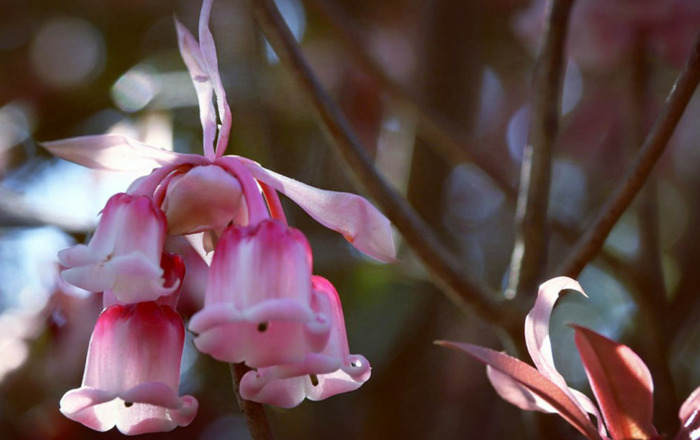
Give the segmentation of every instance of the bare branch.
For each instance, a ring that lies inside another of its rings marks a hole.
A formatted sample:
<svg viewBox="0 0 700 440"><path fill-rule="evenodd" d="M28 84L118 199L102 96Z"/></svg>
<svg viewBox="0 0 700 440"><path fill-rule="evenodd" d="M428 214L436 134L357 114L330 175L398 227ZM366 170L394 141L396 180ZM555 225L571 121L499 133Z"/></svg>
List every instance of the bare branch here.
<svg viewBox="0 0 700 440"><path fill-rule="evenodd" d="M306 5L317 13L327 22L348 51L349 55L393 97L408 106L418 119L417 135L425 140L451 164L472 162L488 175L510 200L515 200L517 196L516 182L513 178L514 170L503 168L503 161L496 163L484 152L490 149L488 145L484 145L485 139L475 140L460 132L450 123L431 110L408 90L388 75L384 69L369 55L362 45L363 33L359 31L358 25L332 1L322 0L303 0ZM580 236L579 231L555 219L549 219L552 231L558 234L568 243L573 245ZM621 272L622 276L629 273L630 263L608 252L602 252L601 257L608 265L627 269ZM635 282L631 279L627 282Z"/></svg>
<svg viewBox="0 0 700 440"><path fill-rule="evenodd" d="M451 164L472 162L488 175L497 186L511 198L516 198L517 192L513 177L515 169L504 169L504 161L495 159L488 154L488 148L476 148L474 139L459 141L469 137L459 132L454 126L433 112L408 90L389 76L386 72L362 47L363 35L357 31L357 27L341 9L331 1L317 0L304 0L305 4L318 13L330 24L355 61L361 65L372 77L376 79L391 96L407 105L418 119L418 136L423 138Z"/></svg>
<svg viewBox="0 0 700 440"><path fill-rule="evenodd" d="M338 151L353 172L358 183L362 184L402 234L406 241L420 258L447 296L463 311L474 311L485 320L511 328L519 327L512 309L499 307L490 288L466 271L452 254L438 241L433 232L406 201L394 190L378 172L366 150L360 143L347 120L325 91L303 57L300 49L272 0L254 0L253 5L254 14L264 33L282 62L290 71L299 85L316 108Z"/></svg>
<svg viewBox="0 0 700 440"><path fill-rule="evenodd" d="M600 250L613 227L630 204L643 185L665 148L700 80L700 35L699 35L686 64L672 88L665 105L654 126L647 137L634 162L622 181L601 209L597 217L573 249L569 257L556 269L555 274L576 277Z"/></svg>
<svg viewBox="0 0 700 440"><path fill-rule="evenodd" d="M534 293L544 271L546 263L547 245L546 227L552 164L552 151L558 131L565 60L564 52L569 16L574 0L558 0L552 2L548 15L548 25L544 43L536 64L532 85L532 98L533 117L530 130L530 140L524 152L516 214L516 238L510 266L509 282L505 294L508 299L520 293Z"/></svg>

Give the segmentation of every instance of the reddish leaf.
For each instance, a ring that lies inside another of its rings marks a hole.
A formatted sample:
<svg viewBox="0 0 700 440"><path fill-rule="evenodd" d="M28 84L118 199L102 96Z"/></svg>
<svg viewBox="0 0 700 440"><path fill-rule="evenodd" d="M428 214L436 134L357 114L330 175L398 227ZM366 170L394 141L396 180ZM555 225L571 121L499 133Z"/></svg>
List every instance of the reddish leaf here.
<svg viewBox="0 0 700 440"><path fill-rule="evenodd" d="M468 344L443 341L436 341L436 344L465 352L511 378L522 385L528 390L542 399L550 405L568 422L575 428L589 439L602 440L595 427L588 418L562 389L531 366L517 359L502 353L486 348Z"/></svg>
<svg viewBox="0 0 700 440"><path fill-rule="evenodd" d="M575 333L575 341L582 359L590 383L601 410L609 432L613 440L634 439L651 439L658 435L652 423L653 409L653 382L649 371L644 363L629 347L611 340L589 329L574 325Z"/></svg>

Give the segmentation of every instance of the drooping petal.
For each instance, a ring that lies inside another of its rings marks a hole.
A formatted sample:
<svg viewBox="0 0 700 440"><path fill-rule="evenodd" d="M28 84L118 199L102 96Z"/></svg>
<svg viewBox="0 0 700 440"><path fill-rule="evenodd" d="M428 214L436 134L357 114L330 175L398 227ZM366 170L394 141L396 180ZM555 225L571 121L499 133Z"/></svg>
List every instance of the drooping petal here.
<svg viewBox="0 0 700 440"><path fill-rule="evenodd" d="M147 171L161 166L191 159L193 155L184 155L149 145L121 135L91 135L41 143L41 145L54 155L93 169L98 169L120 171ZM201 157L197 157L196 162L201 162Z"/></svg>
<svg viewBox="0 0 700 440"><path fill-rule="evenodd" d="M591 386L600 407L609 432L613 439L650 438L658 434L652 423L653 411L653 385L651 375L646 365L629 347L611 340L583 327L573 326L575 330L575 340Z"/></svg>
<svg viewBox="0 0 700 440"><path fill-rule="evenodd" d="M589 439L601 440L602 438L585 413L580 409L578 404L556 384L533 367L519 360L505 354L489 349L468 344L443 341L437 341L436 344L462 351L472 356L525 387L529 391L546 402L570 424Z"/></svg>
<svg viewBox="0 0 700 440"><path fill-rule="evenodd" d="M226 97L225 91L220 77L215 45L213 37L208 25L212 4L212 0L204 0L200 16L199 25L199 36L201 53L203 62L211 82L216 99L218 114L221 119L221 123L216 144L215 155L217 158L222 156L227 146L232 120L231 112Z"/></svg>
<svg viewBox="0 0 700 440"><path fill-rule="evenodd" d="M392 236L391 225L388 219L364 198L355 194L318 189L266 169L254 162L245 159L244 162L255 178L265 183L289 197L317 221L323 225L340 233L359 250L380 261L387 262L395 261L396 255Z"/></svg>

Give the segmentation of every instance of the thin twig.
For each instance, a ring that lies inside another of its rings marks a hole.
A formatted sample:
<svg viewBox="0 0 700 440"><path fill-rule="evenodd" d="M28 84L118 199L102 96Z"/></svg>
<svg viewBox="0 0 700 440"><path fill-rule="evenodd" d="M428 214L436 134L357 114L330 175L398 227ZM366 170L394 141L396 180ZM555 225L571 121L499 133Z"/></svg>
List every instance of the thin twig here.
<svg viewBox="0 0 700 440"><path fill-rule="evenodd" d="M326 0L303 0L306 5L318 13L329 23L353 58L371 76L377 80L390 95L404 103L417 118L418 124L417 135L423 138L451 164L472 162L489 176L500 189L511 198L516 198L517 192L513 175L515 170L505 169L502 160L495 159L488 152L490 148L475 148L476 140L458 141L468 137L457 130L454 126L431 110L418 99L407 89L388 75L384 68L371 57L362 47L363 35L349 18L334 2Z"/></svg>
<svg viewBox="0 0 700 440"><path fill-rule="evenodd" d="M601 209L597 217L573 249L569 257L555 271L556 275L578 276L582 269L592 260L602 247L606 239L613 227L630 204L646 180L665 148L700 80L700 36L699 34L686 65L676 81L668 97L665 105L652 130L647 137L634 162L622 181Z"/></svg>
<svg viewBox="0 0 700 440"><path fill-rule="evenodd" d="M570 11L575 0L558 0L552 2L548 15L548 26L543 46L537 61L532 83L532 101L533 115L530 131L530 138L524 152L516 214L516 238L510 266L509 282L505 294L508 299L520 293L534 293L544 271L546 263L547 247L546 227L552 164L552 151L558 131L563 80L565 65L564 51Z"/></svg>
<svg viewBox="0 0 700 440"><path fill-rule="evenodd" d="M435 281L443 287L443 291L462 311L473 311L486 320L510 328L520 327L511 308L500 308L491 290L482 281L471 275L459 264L457 259L438 241L433 232L406 201L394 190L378 172L366 150L361 144L347 120L322 87L305 60L298 45L272 0L254 0L253 7L255 16L262 29L281 61L293 75L299 86L313 103L341 156L355 175L357 182L363 185L400 232L431 273Z"/></svg>
<svg viewBox="0 0 700 440"><path fill-rule="evenodd" d="M273 438L264 409L262 404L243 399L240 394L239 389L239 385L243 375L251 370L243 363L230 364L230 369L234 387L235 394L238 402L239 407L244 416L252 438L254 440L272 440Z"/></svg>
<svg viewBox="0 0 700 440"><path fill-rule="evenodd" d="M365 33L360 31L358 26L334 1L322 0L303 0L306 5L317 13L328 23L352 58L395 99L400 101L416 115L418 122L417 135L425 140L451 164L471 162L481 169L510 200L516 200L518 193L514 173L509 164L504 169L504 161L496 162L486 152L492 149L481 139L472 139L457 130L455 126L431 110L407 89L387 74L384 68L371 57L362 45ZM550 218L552 232L560 235L566 243L573 245L580 236L580 232L556 219ZM603 250L600 258L610 266L624 268L623 275L629 273L630 263L617 256ZM628 282L636 281L629 278Z"/></svg>

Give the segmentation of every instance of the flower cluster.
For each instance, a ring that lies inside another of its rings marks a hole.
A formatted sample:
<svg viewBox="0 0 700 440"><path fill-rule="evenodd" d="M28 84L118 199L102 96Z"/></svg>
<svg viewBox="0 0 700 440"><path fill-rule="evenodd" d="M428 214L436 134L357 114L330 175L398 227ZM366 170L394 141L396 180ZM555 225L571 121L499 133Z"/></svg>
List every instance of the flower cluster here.
<svg viewBox="0 0 700 440"><path fill-rule="evenodd" d="M185 328L176 308L186 269L182 257L163 251L167 239L182 234L209 265L203 308L193 315L189 324L198 350L224 362L244 363L251 368L241 379L240 392L244 399L285 407L294 407L305 399L318 400L359 388L370 376L370 365L364 357L350 354L339 296L330 281L313 274L311 249L303 233L287 224L277 192L287 195L324 226L339 232L359 250L381 261L393 261L395 254L389 221L366 200L356 195L316 189L268 170L243 157L223 155L229 137L231 114L218 72L214 41L208 25L212 1L205 0L199 22L199 42L176 20L181 53L196 88L202 122L204 155L177 154L115 135L81 137L45 143L45 147L58 156L94 168L113 169L154 168L150 174L135 181L125 193L115 195L107 202L91 241L62 251L59 255L65 281L92 292L103 292L104 309L99 317L90 341L82 386L64 395L60 407L64 415L100 432L116 427L127 435L168 430L191 423L199 406L194 396L177 396Z"/></svg>
<svg viewBox="0 0 700 440"><path fill-rule="evenodd" d="M575 341L598 406L593 403L586 395L574 389L569 388L564 378L557 370L554 363L549 331L549 319L555 303L563 290L574 290L586 295L579 283L567 277L558 277L543 283L540 287L536 303L525 319L525 337L527 348L535 367L505 354L490 349L469 344L441 341L437 344L460 350L487 364L488 379L501 397L521 409L557 413L589 440L628 440L632 439L659 440L664 437L659 435L652 422L653 414L653 384L651 375L645 363L628 347L581 326L572 325L575 331ZM696 439L700 437L700 388L696 388L685 401L679 411L681 427L675 439L680 440ZM593 422L591 414L598 423Z"/></svg>

